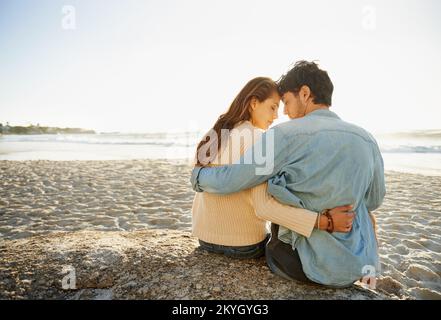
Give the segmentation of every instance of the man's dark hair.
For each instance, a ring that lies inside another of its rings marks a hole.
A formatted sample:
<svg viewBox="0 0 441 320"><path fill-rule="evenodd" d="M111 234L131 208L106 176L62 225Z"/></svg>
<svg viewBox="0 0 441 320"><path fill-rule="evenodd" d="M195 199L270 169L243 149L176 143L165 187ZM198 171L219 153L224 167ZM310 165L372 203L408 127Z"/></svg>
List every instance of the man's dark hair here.
<svg viewBox="0 0 441 320"><path fill-rule="evenodd" d="M317 104L323 104L331 107L332 101L333 85L326 71L320 69L316 63L302 60L295 63L294 67L284 75L277 81L279 92L281 96L287 92L291 92L296 95L298 94L302 86L308 86L313 97L313 102Z"/></svg>

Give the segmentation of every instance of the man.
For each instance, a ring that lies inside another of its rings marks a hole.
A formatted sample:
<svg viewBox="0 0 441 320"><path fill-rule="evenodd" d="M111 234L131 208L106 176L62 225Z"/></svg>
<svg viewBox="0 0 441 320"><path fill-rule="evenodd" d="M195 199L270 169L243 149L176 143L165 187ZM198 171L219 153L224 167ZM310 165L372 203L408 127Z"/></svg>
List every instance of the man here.
<svg viewBox="0 0 441 320"><path fill-rule="evenodd" d="M222 167L202 168L198 167L193 170L191 180L194 191L202 192L221 193L226 194L249 188L268 180L268 192L280 202L318 212L350 203L354 204L355 217L352 226L348 225L349 233L333 232L331 218L327 230L314 230L310 237L306 238L291 230L273 224L271 239L266 248L267 262L272 271L284 277L336 287L343 287L351 285L369 272L372 277L379 268L377 246L373 225L368 213L380 206L385 194L384 171L382 157L375 139L363 129L343 121L334 113L329 110L332 101L333 85L326 71L322 70L314 62L300 61L277 82L284 106L284 112L292 120L276 126L266 132L258 143L241 158L241 163ZM272 169L264 173L255 162L242 165L244 159L252 159L253 152L258 149L272 155L271 163Z"/></svg>

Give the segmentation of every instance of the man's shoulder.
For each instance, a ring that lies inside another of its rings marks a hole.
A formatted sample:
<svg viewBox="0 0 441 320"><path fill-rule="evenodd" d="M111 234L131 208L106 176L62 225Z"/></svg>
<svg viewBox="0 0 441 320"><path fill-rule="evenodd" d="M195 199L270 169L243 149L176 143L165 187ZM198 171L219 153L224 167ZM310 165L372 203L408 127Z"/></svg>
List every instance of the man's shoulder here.
<svg viewBox="0 0 441 320"><path fill-rule="evenodd" d="M363 128L355 124L341 120L340 120L342 124L341 126L344 131L349 133L352 134L360 136L363 139L376 144L377 143L375 138L374 137L370 132Z"/></svg>
<svg viewBox="0 0 441 320"><path fill-rule="evenodd" d="M279 124L271 128L271 130L285 134L289 133L300 132L304 126L298 124L302 123L304 118L300 118L298 119L291 119L285 122Z"/></svg>
<svg viewBox="0 0 441 320"><path fill-rule="evenodd" d="M351 136L355 135L369 142L376 144L374 136L365 129L355 124L336 118L302 117L304 118L292 119L272 127L274 130L289 139L290 137L294 138L295 137L299 138L300 136L313 137L322 134L332 134L344 136L347 135Z"/></svg>

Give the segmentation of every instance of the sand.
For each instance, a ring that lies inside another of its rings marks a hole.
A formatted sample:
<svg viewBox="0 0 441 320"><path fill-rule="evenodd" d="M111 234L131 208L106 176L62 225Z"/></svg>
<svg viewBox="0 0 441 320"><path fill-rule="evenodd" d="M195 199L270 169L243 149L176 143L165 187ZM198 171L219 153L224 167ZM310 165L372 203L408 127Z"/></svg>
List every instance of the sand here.
<svg viewBox="0 0 441 320"><path fill-rule="evenodd" d="M194 194L189 183L190 166L184 161L158 160L131 160L127 161L0 161L0 237L3 250L0 256L9 248L29 240L44 242L56 232L80 233L86 231L124 233L135 233L148 229L173 230L187 234L191 228L191 205ZM386 172L387 195L382 207L376 211L382 266L381 276L377 284L377 291L399 299L441 299L441 177L392 172ZM8 261L13 260L13 255L8 255ZM37 293L26 297L39 297ZM11 268L9 263L5 270Z"/></svg>
<svg viewBox="0 0 441 320"><path fill-rule="evenodd" d="M172 165L167 161L81 161L52 162L48 161L0 162L0 215L0 236L4 239L15 239L55 231L71 231L87 229L113 231L129 231L146 227L191 230L191 201L194 194L190 187L188 180L189 167L182 163L176 162Z"/></svg>

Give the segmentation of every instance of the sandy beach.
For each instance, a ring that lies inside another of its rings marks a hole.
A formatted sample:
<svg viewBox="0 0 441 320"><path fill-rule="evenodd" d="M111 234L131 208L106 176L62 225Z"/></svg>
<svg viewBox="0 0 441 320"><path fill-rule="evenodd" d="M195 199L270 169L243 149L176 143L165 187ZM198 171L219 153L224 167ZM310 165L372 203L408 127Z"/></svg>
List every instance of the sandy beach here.
<svg viewBox="0 0 441 320"><path fill-rule="evenodd" d="M189 183L190 166L187 162L175 160L129 160L125 161L0 161L0 256L2 272L13 270L13 249L24 245L31 241L34 245L45 242L57 232L81 233L87 232L124 234L128 236L151 229L170 230L187 234L187 240L191 229L191 207L194 194ZM376 290L398 299L441 299L441 177L393 172L386 172L387 194L382 207L376 211L382 268ZM40 297L35 292L27 297ZM12 296L0 293L5 299ZM194 242L189 252L197 246ZM265 268L263 260L260 267ZM8 287L3 283L0 287Z"/></svg>

